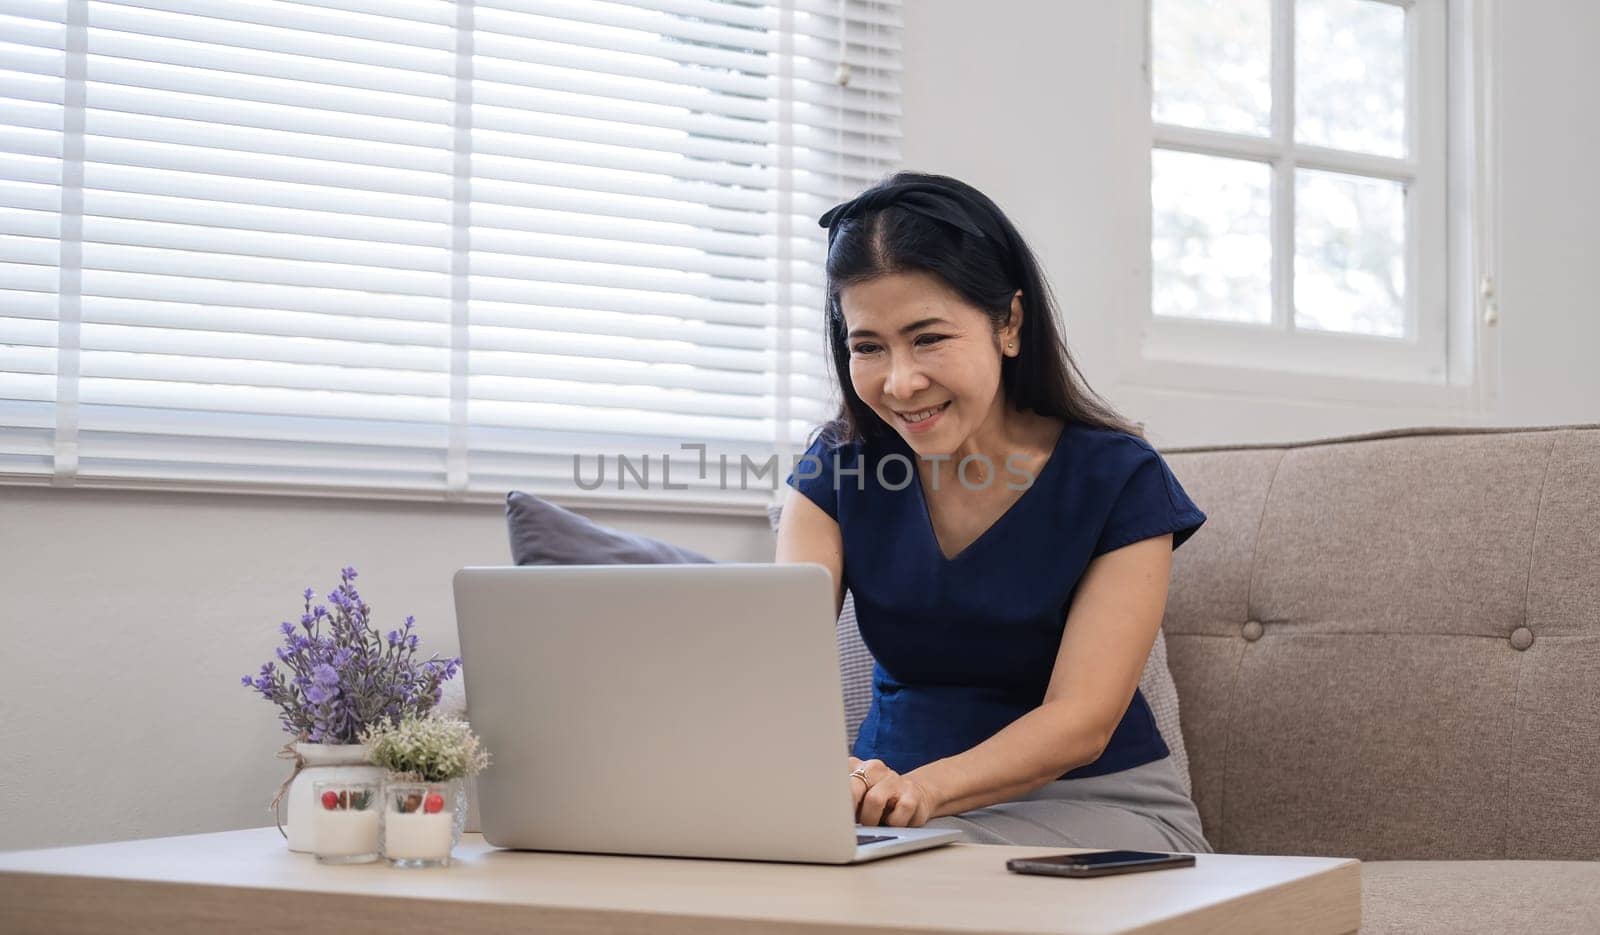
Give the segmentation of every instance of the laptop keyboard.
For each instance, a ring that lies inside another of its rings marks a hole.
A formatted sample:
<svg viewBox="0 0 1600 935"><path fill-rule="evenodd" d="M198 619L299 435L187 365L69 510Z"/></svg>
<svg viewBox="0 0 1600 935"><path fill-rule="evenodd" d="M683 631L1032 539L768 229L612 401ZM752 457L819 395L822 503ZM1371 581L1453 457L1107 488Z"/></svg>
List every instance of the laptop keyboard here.
<svg viewBox="0 0 1600 935"><path fill-rule="evenodd" d="M856 842L858 846L870 844L888 840L894 840L897 836L889 835L878 835L856 834Z"/></svg>

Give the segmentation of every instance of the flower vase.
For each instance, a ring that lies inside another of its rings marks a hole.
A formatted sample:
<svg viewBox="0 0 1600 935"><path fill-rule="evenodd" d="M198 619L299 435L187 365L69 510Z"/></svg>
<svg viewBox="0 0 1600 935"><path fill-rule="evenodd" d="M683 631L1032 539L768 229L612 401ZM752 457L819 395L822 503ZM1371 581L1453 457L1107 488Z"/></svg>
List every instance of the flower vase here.
<svg viewBox="0 0 1600 935"><path fill-rule="evenodd" d="M297 742L292 745L302 765L294 777L287 792L286 833L289 849L294 852L315 853L315 822L317 805L314 784L319 781L357 782L362 781L381 782L385 775L384 769L368 763L368 746L361 744L331 744Z"/></svg>
<svg viewBox="0 0 1600 935"><path fill-rule="evenodd" d="M449 867L453 847L458 844L465 822L467 807L464 781L460 778L439 782L410 781L408 777L392 777L384 780L381 825L383 856L396 868Z"/></svg>

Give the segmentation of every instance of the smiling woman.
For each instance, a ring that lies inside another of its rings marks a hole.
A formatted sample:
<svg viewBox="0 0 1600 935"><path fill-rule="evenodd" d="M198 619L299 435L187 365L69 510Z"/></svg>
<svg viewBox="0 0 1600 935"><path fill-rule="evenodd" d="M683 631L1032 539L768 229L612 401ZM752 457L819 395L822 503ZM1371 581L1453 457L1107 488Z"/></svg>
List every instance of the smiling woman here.
<svg viewBox="0 0 1600 935"><path fill-rule="evenodd" d="M822 216L829 233L826 332L843 402L836 418L823 425L794 473L779 535L778 560L823 563L854 596L862 638L876 660L871 704L847 763L863 825L956 827L976 842L1210 852L1200 822L1137 685L1163 616L1173 551L1206 520L1144 437L1087 388L1059 334L1047 286L1032 253L997 205L971 187L949 177L901 173Z"/></svg>

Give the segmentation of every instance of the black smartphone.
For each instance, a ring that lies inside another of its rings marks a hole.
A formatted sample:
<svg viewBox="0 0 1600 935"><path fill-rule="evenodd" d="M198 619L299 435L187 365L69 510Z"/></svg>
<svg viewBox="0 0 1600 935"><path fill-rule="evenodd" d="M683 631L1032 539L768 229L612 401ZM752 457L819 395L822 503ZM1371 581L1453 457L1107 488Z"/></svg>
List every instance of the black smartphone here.
<svg viewBox="0 0 1600 935"><path fill-rule="evenodd" d="M1007 861L1007 869L1020 873L1075 877L1090 877L1180 867L1193 867L1196 859L1190 854L1174 854L1126 850L1108 850L1075 854L1048 855L1030 858L1014 858Z"/></svg>

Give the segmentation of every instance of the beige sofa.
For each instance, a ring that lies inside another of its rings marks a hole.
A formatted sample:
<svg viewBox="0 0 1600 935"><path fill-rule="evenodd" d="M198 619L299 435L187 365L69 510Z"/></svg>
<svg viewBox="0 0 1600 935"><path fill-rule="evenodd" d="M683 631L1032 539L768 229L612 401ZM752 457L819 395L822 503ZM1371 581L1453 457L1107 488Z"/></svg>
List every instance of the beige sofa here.
<svg viewBox="0 0 1600 935"><path fill-rule="evenodd" d="M1209 520L1174 556L1174 578L1163 627L1195 800L1209 841L1219 853L1355 856L1363 864L1363 935L1490 933L1600 935L1600 425L1512 430L1416 429L1296 444L1164 449L1162 454ZM465 713L458 680L452 680L445 706ZM475 789L467 828L478 828Z"/></svg>
<svg viewBox="0 0 1600 935"><path fill-rule="evenodd" d="M1208 838L1218 852L1345 856L1363 859L1363 933L1600 933L1600 539L1600 425L1520 429L1415 429L1296 444L1164 449L1162 455L1210 520L1176 555L1164 629L1197 806Z"/></svg>

